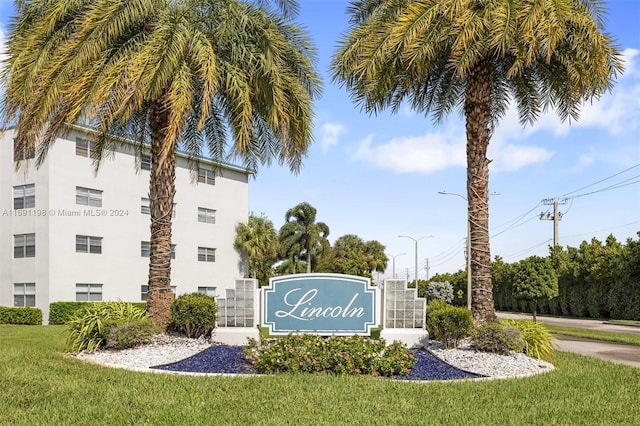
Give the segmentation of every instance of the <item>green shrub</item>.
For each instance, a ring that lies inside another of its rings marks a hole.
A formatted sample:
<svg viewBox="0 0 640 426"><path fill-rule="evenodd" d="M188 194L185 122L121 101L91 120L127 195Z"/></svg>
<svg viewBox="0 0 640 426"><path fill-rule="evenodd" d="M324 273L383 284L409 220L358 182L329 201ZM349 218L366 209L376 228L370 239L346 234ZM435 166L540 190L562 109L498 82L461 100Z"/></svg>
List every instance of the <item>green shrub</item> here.
<svg viewBox="0 0 640 426"><path fill-rule="evenodd" d="M43 314L41 310L33 307L0 307L0 324L34 325L42 325Z"/></svg>
<svg viewBox="0 0 640 426"><path fill-rule="evenodd" d="M331 336L326 338L315 335L290 335L266 341L261 346L254 340L250 341L250 347L245 350L245 357L254 364L257 371L261 373L277 373L281 372L304 373L329 373L339 375L354 375L365 374L379 376L406 375L415 363L417 358L403 344L396 342L390 345L386 346L384 339L375 340L365 336Z"/></svg>
<svg viewBox="0 0 640 426"><path fill-rule="evenodd" d="M445 300L436 299L429 302L428 302L426 310L427 316L427 317L432 313L439 310L445 310L451 307L451 305L444 301Z"/></svg>
<svg viewBox="0 0 640 426"><path fill-rule="evenodd" d="M155 326L149 317L123 320L107 321L105 325L107 329L106 340L104 347L112 349L125 349L134 347L151 341L153 336L161 330Z"/></svg>
<svg viewBox="0 0 640 426"><path fill-rule="evenodd" d="M193 338L204 336L209 337L215 328L217 312L217 304L214 298L200 293L191 293L179 296L171 305L171 322L170 327L174 330L184 334L188 337Z"/></svg>
<svg viewBox="0 0 640 426"><path fill-rule="evenodd" d="M523 352L524 344L521 330L516 327L512 327L493 322L487 322L478 327L473 336L473 343L476 349L483 352L490 352L494 353L505 354L511 351L519 352Z"/></svg>
<svg viewBox="0 0 640 426"><path fill-rule="evenodd" d="M137 307L130 303L122 302L103 302L99 303L87 303L67 324L70 331L66 345L66 350L72 352L79 352L83 350L94 351L103 347L106 343L109 332L110 326L119 321L126 322L141 319L145 317L145 311Z"/></svg>
<svg viewBox="0 0 640 426"><path fill-rule="evenodd" d="M426 327L432 339L442 342L446 348L453 348L457 346L460 340L470 336L474 329L471 311L463 307L455 307L438 300L434 300L427 305L427 318Z"/></svg>
<svg viewBox="0 0 640 426"><path fill-rule="evenodd" d="M75 301L71 302L54 302L49 304L49 319L48 323L51 325L61 325L66 324L82 310L90 304L95 304L110 303L108 302L80 302ZM146 310L146 302L131 302L132 305L143 310Z"/></svg>
<svg viewBox="0 0 640 426"><path fill-rule="evenodd" d="M527 320L501 320L501 323L508 326L519 328L522 332L522 336L524 343L524 353L528 356L540 359L550 360L553 355L552 341L553 337L544 324Z"/></svg>

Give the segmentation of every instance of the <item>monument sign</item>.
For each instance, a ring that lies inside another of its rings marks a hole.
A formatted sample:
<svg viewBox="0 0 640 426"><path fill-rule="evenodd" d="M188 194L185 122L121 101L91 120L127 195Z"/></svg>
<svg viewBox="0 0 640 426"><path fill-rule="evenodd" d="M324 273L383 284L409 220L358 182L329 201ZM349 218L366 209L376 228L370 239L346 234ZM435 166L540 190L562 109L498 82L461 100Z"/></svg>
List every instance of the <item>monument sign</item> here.
<svg viewBox="0 0 640 426"><path fill-rule="evenodd" d="M379 325L378 289L370 285L369 279L356 276L333 274L300 274L271 278L269 287L263 287L263 316L262 325L268 327L270 334L279 335L299 332L326 335L369 335L372 327Z"/></svg>

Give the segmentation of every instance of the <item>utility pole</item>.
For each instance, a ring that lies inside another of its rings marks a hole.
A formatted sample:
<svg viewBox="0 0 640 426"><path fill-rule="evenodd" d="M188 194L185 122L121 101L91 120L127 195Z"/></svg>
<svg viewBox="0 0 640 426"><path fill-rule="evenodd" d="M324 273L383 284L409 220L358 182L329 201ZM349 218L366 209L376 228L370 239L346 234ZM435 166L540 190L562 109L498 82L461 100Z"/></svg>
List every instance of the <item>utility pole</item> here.
<svg viewBox="0 0 640 426"><path fill-rule="evenodd" d="M427 258L425 259L425 263L426 281L430 280L429 279L429 272L430 268L429 263L429 259Z"/></svg>
<svg viewBox="0 0 640 426"><path fill-rule="evenodd" d="M553 231L553 246L559 246L558 229L558 223L562 218L563 214L558 211L558 205L566 205L568 201L566 198L559 200L556 197L551 199L543 199L542 202L545 205L553 205L553 214L549 212L541 212L540 216L540 220L553 220L554 224Z"/></svg>

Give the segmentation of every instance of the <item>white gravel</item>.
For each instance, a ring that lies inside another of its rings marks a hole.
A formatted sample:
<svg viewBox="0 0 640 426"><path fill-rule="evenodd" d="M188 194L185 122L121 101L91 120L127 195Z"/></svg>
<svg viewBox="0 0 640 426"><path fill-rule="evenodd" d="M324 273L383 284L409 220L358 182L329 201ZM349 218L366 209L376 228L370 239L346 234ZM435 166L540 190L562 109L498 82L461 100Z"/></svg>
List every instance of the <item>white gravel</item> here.
<svg viewBox="0 0 640 426"><path fill-rule="evenodd" d="M539 359L528 357L522 353L511 352L510 354L503 355L476 351L470 344L465 343L454 349L442 349L440 345L436 344L432 344L429 348L433 354L442 360L455 367L466 371L485 376L495 378L523 377L546 372L554 370L553 364Z"/></svg>
<svg viewBox="0 0 640 426"><path fill-rule="evenodd" d="M160 335L155 335L151 343L134 348L122 350L107 350L92 352L82 352L76 355L77 358L109 366L133 369L149 369L149 367L161 365L176 362L196 354L208 348L211 344L208 340L203 338L195 339L167 335L162 334Z"/></svg>
<svg viewBox="0 0 640 426"><path fill-rule="evenodd" d="M82 352L75 356L80 359L109 366L137 370L146 370L150 367L174 362L187 358L200 352L211 346L211 342L203 338L197 339L190 339L166 335L156 335L150 344L131 349L117 351L113 350L107 350L90 353ZM470 372L494 378L523 377L550 371L554 369L553 364L513 352L508 355L500 355L475 351L467 341L455 349L442 349L438 342L432 342L429 348L437 357L457 368Z"/></svg>

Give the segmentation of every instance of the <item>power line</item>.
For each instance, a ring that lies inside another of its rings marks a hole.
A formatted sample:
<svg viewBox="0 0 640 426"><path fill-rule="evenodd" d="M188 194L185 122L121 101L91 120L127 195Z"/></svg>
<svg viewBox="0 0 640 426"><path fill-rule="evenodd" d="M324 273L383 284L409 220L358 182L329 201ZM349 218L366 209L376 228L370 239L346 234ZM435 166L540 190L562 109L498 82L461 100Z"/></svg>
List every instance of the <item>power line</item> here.
<svg viewBox="0 0 640 426"><path fill-rule="evenodd" d="M624 173L635 168L640 167L640 163L626 169L593 183L577 189L573 191L567 193L557 198L562 198L574 193L593 186Z"/></svg>

